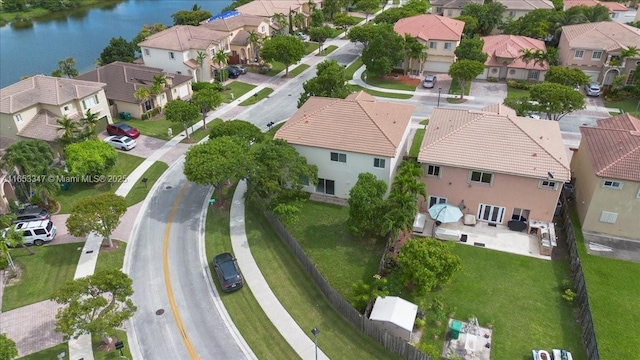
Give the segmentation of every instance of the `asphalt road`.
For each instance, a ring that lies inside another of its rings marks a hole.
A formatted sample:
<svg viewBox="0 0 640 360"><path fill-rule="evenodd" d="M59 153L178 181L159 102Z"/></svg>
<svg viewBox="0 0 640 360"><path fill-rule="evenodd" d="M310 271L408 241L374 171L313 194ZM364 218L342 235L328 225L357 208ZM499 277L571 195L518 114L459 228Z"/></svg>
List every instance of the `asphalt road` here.
<svg viewBox="0 0 640 360"><path fill-rule="evenodd" d="M143 359L243 359L247 358L236 340L237 336L227 328L225 319L217 309L211 289L213 283L206 270L207 265L201 251L202 232L202 207L209 195L210 187L198 186L187 182L183 174L183 167L181 162L176 166L172 166L150 194L147 205L143 207L141 220L134 231L130 252L130 267L127 271L133 279L134 294L132 298L138 309L132 319L133 329L139 345L138 355ZM158 310L164 310L161 315L156 314Z"/></svg>

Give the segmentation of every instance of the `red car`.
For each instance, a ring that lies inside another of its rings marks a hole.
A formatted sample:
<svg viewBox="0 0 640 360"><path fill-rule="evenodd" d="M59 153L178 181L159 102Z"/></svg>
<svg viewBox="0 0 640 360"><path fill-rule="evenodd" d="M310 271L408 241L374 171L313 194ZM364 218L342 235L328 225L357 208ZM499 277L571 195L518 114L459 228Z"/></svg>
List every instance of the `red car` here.
<svg viewBox="0 0 640 360"><path fill-rule="evenodd" d="M138 138L140 134L139 130L128 125L124 123L116 123L112 124L107 124L107 132L110 136L121 135L127 136L133 139Z"/></svg>

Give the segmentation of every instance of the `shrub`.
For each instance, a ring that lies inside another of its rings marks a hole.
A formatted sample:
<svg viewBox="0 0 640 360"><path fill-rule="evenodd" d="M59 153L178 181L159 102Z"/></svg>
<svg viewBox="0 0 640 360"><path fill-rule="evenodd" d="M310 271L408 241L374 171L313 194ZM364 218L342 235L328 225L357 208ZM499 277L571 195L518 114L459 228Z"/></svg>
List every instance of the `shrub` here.
<svg viewBox="0 0 640 360"><path fill-rule="evenodd" d="M488 77L487 80L489 82L495 83L499 81L499 79L495 77Z"/></svg>
<svg viewBox="0 0 640 360"><path fill-rule="evenodd" d="M423 329L426 324L426 320L421 318L416 318L414 323L415 327L419 329Z"/></svg>
<svg viewBox="0 0 640 360"><path fill-rule="evenodd" d="M512 79L507 81L507 86L515 89L526 90L530 90L532 83L522 80L514 80Z"/></svg>
<svg viewBox="0 0 640 360"><path fill-rule="evenodd" d="M6 256L2 255L0 255L0 270L7 268L9 264L8 258Z"/></svg>
<svg viewBox="0 0 640 360"><path fill-rule="evenodd" d="M417 346L420 351L434 359L439 359L440 357L440 353L438 349L437 349L435 345L425 343L421 343Z"/></svg>
<svg viewBox="0 0 640 360"><path fill-rule="evenodd" d="M160 107L155 107L155 108L143 114L142 113L141 120L147 120L156 115L160 113L161 109Z"/></svg>

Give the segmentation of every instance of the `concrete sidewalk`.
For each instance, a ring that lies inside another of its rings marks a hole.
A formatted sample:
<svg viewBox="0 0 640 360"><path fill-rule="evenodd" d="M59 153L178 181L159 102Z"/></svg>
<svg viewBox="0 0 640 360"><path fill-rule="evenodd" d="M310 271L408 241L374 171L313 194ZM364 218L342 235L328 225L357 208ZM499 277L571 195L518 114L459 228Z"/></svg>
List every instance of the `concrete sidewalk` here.
<svg viewBox="0 0 640 360"><path fill-rule="evenodd" d="M233 251L245 280L251 291L267 316L285 339L302 359L315 359L315 345L306 332L302 330L283 306L270 288L253 257L249 246L245 230L245 215L244 195L246 191L246 181L242 180L236 187L230 211L230 234ZM328 357L318 348L318 359L328 359Z"/></svg>

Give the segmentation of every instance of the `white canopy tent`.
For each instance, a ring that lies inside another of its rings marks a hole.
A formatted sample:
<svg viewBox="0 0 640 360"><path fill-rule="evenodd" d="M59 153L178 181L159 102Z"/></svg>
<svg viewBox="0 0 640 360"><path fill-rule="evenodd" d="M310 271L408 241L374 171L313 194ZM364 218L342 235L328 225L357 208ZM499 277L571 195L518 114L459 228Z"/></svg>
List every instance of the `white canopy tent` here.
<svg viewBox="0 0 640 360"><path fill-rule="evenodd" d="M377 298L369 318L371 320L380 323L390 333L400 337L409 343L415 320L417 314L418 306L399 297L388 296L383 298L379 297Z"/></svg>

